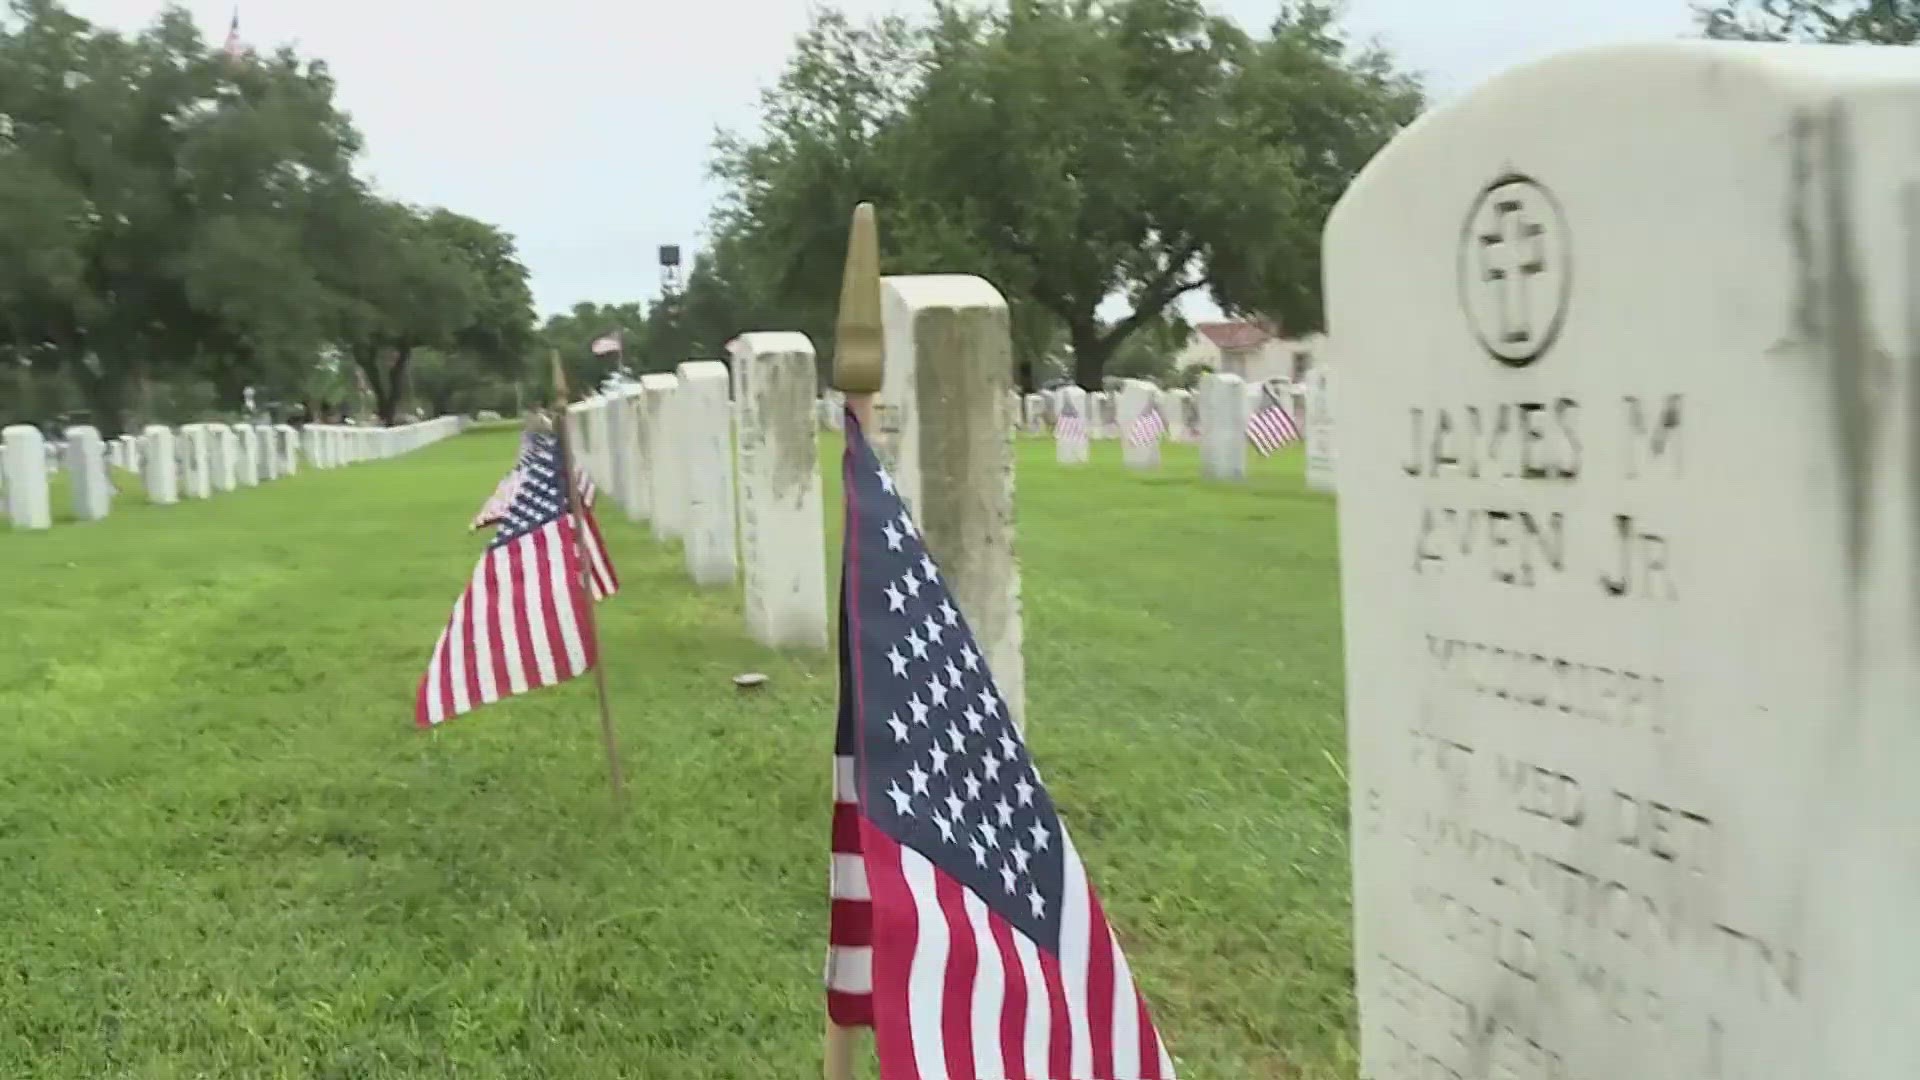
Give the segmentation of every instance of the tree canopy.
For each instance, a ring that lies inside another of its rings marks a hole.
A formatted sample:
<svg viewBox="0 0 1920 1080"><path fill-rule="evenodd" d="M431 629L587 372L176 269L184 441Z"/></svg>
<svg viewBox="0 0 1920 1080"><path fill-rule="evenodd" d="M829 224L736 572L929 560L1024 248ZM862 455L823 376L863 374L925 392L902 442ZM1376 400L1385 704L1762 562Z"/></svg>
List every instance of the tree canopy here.
<svg viewBox="0 0 1920 1080"><path fill-rule="evenodd" d="M1707 37L1729 40L1784 41L1910 45L1920 39L1920 0L1728 0L1694 4L1695 15Z"/></svg>
<svg viewBox="0 0 1920 1080"><path fill-rule="evenodd" d="M1332 204L1361 165L1422 107L1419 86L1376 48L1357 48L1342 35L1329 5L1313 0L1287 3L1264 35L1250 33L1195 0L1013 0L1001 9L937 3L923 20L890 17L858 23L831 9L817 14L762 104L758 130L719 139L713 169L725 192L712 224L716 273L741 308L776 309L819 341L830 341L848 210L865 198L881 207L885 272L974 272L995 283L1009 299L1026 383L1038 362L1066 344L1078 383L1096 388L1108 363L1132 335L1177 321L1180 297L1204 293L1229 312L1256 315L1303 333L1320 326L1319 234Z"/></svg>
<svg viewBox="0 0 1920 1080"><path fill-rule="evenodd" d="M11 419L44 420L61 411L83 412L111 434L136 417L159 418L176 409L239 412L249 386L257 398L340 412L348 388L342 358L359 368L379 416L392 421L403 400L411 351L429 347L463 357L485 372L518 374L532 342L531 296L511 238L492 226L442 209L409 207L377 196L356 172L361 137L334 102L334 84L325 64L287 49L233 57L208 45L183 9L171 7L135 37L93 25L52 0L13 0L0 20L0 247L9 253L0 277L0 408Z"/></svg>

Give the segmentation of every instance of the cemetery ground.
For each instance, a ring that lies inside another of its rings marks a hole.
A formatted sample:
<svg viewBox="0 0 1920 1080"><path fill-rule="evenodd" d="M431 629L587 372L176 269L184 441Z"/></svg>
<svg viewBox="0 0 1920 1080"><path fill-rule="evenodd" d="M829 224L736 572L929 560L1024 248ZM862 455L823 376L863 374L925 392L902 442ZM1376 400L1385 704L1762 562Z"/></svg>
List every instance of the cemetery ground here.
<svg viewBox="0 0 1920 1080"><path fill-rule="evenodd" d="M148 508L128 474L109 520L0 536L0 945L0 1077L786 1077L818 1075L835 680L832 654L775 656L746 640L735 591L695 591L674 548L657 546L607 500L600 514L624 589L598 608L629 787L625 810L612 811L589 678L481 710L430 734L412 727L413 686L481 541L464 528L515 452L511 429L467 435L390 462L313 472L207 501ZM1056 466L1050 441L1021 440L1017 481L1031 742L1177 1060L1191 1080L1346 1077L1354 1072L1338 585L1331 500L1303 491L1298 450L1253 465L1247 485L1203 485L1192 446L1169 447L1160 473L1122 471L1117 442L1096 443L1090 467ZM838 442L825 440L830 555L838 558ZM743 693L730 677L765 670L771 683Z"/></svg>

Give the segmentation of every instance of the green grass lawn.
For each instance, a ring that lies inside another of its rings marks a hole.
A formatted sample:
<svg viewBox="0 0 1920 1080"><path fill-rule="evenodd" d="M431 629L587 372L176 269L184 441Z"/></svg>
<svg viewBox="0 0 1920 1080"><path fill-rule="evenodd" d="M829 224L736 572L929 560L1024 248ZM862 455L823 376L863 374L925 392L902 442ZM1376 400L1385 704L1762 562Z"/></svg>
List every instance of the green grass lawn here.
<svg viewBox="0 0 1920 1080"><path fill-rule="evenodd" d="M479 547L464 525L513 458L514 432L466 435L397 461L301 475L207 501L147 507L129 475L109 520L0 536L0 1078L781 1078L818 1075L834 678L830 655L774 656L746 641L734 591L695 592L673 550L603 509L624 591L599 609L630 790L625 813L611 810L589 678L485 709L428 735L411 726L413 686ZM1174 447L1157 475L1123 472L1115 443L1096 444L1091 467L1060 469L1046 441L1020 446L1019 507L1031 742L1176 1057L1191 1080L1351 1076L1353 1035L1337 578L1330 500L1303 492L1297 452L1261 463L1246 486L1202 485L1192 448ZM729 680L744 669L768 672L769 686L741 694ZM837 482L827 502L837 545Z"/></svg>

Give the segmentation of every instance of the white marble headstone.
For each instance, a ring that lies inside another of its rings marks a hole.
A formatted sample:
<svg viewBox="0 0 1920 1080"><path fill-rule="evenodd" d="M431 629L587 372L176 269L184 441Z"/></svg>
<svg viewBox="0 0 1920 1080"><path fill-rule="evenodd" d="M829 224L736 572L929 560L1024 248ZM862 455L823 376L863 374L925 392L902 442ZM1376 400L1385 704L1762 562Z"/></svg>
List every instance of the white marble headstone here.
<svg viewBox="0 0 1920 1080"><path fill-rule="evenodd" d="M733 585L737 572L737 530L728 368L717 361L688 361L678 366L679 386L675 396L677 438L673 462L680 470L685 513L684 552L689 575L697 586Z"/></svg>
<svg viewBox="0 0 1920 1080"><path fill-rule="evenodd" d="M110 511L113 491L108 473L104 446L97 430L90 426L74 426L65 431L68 480L73 511L77 520L90 521L105 518Z"/></svg>
<svg viewBox="0 0 1920 1080"><path fill-rule="evenodd" d="M45 439L39 429L31 425L11 425L0 431L0 464L5 474L4 495L8 519L15 529L48 529L51 525L50 497Z"/></svg>
<svg viewBox="0 0 1920 1080"><path fill-rule="evenodd" d="M1908 49L1680 44L1589 49L1518 70L1421 119L1368 165L1329 219L1324 257L1329 336L1339 347L1339 517L1350 750L1356 958L1363 1077L1910 1080L1920 1076L1920 782L1920 203L1920 68Z"/></svg>
<svg viewBox="0 0 1920 1080"><path fill-rule="evenodd" d="M820 467L813 393L817 377L814 347L803 333L746 333L731 342L732 378L739 414L735 433L746 623L752 639L774 647L826 648L830 640Z"/></svg>

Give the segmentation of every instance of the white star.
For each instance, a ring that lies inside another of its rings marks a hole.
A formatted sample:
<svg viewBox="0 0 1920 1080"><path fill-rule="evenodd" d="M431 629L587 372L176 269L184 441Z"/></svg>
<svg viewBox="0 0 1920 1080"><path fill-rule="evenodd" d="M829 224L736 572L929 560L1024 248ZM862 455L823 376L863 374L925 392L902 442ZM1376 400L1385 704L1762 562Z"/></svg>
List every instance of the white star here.
<svg viewBox="0 0 1920 1080"><path fill-rule="evenodd" d="M932 699L933 706L937 707L945 705L949 690L939 679L937 674L929 679L928 689Z"/></svg>
<svg viewBox="0 0 1920 1080"><path fill-rule="evenodd" d="M923 553L920 563L923 577L930 584L937 579L937 569L929 555Z"/></svg>
<svg viewBox="0 0 1920 1080"><path fill-rule="evenodd" d="M1029 828L1029 833L1033 839L1033 849L1036 853L1047 848L1050 833L1036 820Z"/></svg>
<svg viewBox="0 0 1920 1080"><path fill-rule="evenodd" d="M1026 873L1028 862L1031 855L1017 843L1009 850L1020 872Z"/></svg>
<svg viewBox="0 0 1920 1080"><path fill-rule="evenodd" d="M939 624L929 615L925 620L923 625L929 642L937 645L941 640L943 631Z"/></svg>
<svg viewBox="0 0 1920 1080"><path fill-rule="evenodd" d="M971 731L977 733L982 732L983 716L969 704L963 712Z"/></svg>
<svg viewBox="0 0 1920 1080"><path fill-rule="evenodd" d="M896 742L903 743L908 742L908 726L898 718L897 712L891 716L887 722L895 734Z"/></svg>
<svg viewBox="0 0 1920 1080"><path fill-rule="evenodd" d="M963 779L967 789L967 798L970 800L978 798L982 787L981 781L972 773L968 773Z"/></svg>
<svg viewBox="0 0 1920 1080"><path fill-rule="evenodd" d="M993 804L1001 826L1010 826L1012 822L1013 808L1003 797Z"/></svg>
<svg viewBox="0 0 1920 1080"><path fill-rule="evenodd" d="M918 536L919 532L916 525L908 515L903 512L899 517L898 520L903 529L911 535Z"/></svg>
<svg viewBox="0 0 1920 1080"><path fill-rule="evenodd" d="M987 780L994 781L998 779L998 772L1002 763L990 750L982 757L984 769Z"/></svg>
<svg viewBox="0 0 1920 1080"><path fill-rule="evenodd" d="M1010 865L1003 863L999 871L1002 878L1005 891L1010 894L1014 894L1018 875Z"/></svg>
<svg viewBox="0 0 1920 1080"><path fill-rule="evenodd" d="M893 675L897 677L904 677L907 672L908 659L899 652L897 645L890 648L886 656L893 670Z"/></svg>
<svg viewBox="0 0 1920 1080"><path fill-rule="evenodd" d="M1025 777L1021 777L1014 786L1019 805L1024 807L1031 804L1034 787L1028 783Z"/></svg>
<svg viewBox="0 0 1920 1080"><path fill-rule="evenodd" d="M914 794L927 794L927 782L929 774L919 768L916 762L909 769L907 774L910 779Z"/></svg>
<svg viewBox="0 0 1920 1080"><path fill-rule="evenodd" d="M989 715L998 715L1000 707L1000 702L994 694L991 687L984 687L980 693L979 698L983 710Z"/></svg>
<svg viewBox="0 0 1920 1080"><path fill-rule="evenodd" d="M930 749L932 757L932 773L937 774L944 774L946 770L946 764L949 754L935 743Z"/></svg>
<svg viewBox="0 0 1920 1080"><path fill-rule="evenodd" d="M1045 901L1036 889L1031 889L1028 898L1030 902L1033 917L1040 918L1044 916L1045 908Z"/></svg>
<svg viewBox="0 0 1920 1080"><path fill-rule="evenodd" d="M928 706L921 702L916 692L909 700L908 704L913 714L912 722L916 725L923 726L927 725Z"/></svg>
<svg viewBox="0 0 1920 1080"><path fill-rule="evenodd" d="M883 530L889 550L897 551L901 549L904 534L894 526L892 522L888 522L883 526Z"/></svg>
<svg viewBox="0 0 1920 1080"><path fill-rule="evenodd" d="M884 492L892 495L895 491L895 484L893 478L883 467L879 472L879 480Z"/></svg>
<svg viewBox="0 0 1920 1080"><path fill-rule="evenodd" d="M949 658L945 665L945 669L949 682L953 689L959 689L962 681L962 675Z"/></svg>
<svg viewBox="0 0 1920 1080"><path fill-rule="evenodd" d="M978 867L987 867L986 850L977 840L969 840L969 846L973 851Z"/></svg>
<svg viewBox="0 0 1920 1080"><path fill-rule="evenodd" d="M943 799L948 809L951 820L956 824L960 823L966 804L950 789L948 793Z"/></svg>
<svg viewBox="0 0 1920 1080"><path fill-rule="evenodd" d="M998 738L1005 759L1010 762L1014 759L1018 751L1018 745L1008 732L1003 732Z"/></svg>
<svg viewBox="0 0 1920 1080"><path fill-rule="evenodd" d="M920 638L916 631L910 629L905 641L913 651L915 660L925 658L927 650L927 642Z"/></svg>
<svg viewBox="0 0 1920 1080"><path fill-rule="evenodd" d="M980 658L970 643L963 645L961 653L962 660L967 670L972 671L978 670Z"/></svg>
<svg viewBox="0 0 1920 1080"><path fill-rule="evenodd" d="M910 569L903 576L902 583L908 595L917 599L922 583L915 577Z"/></svg>
<svg viewBox="0 0 1920 1080"><path fill-rule="evenodd" d="M883 590L888 599L889 610L893 612L904 612L905 597L890 584Z"/></svg>
<svg viewBox="0 0 1920 1080"><path fill-rule="evenodd" d="M896 813L902 816L911 816L911 795L899 789L896 782L891 784L886 794L894 802Z"/></svg>
<svg viewBox="0 0 1920 1080"><path fill-rule="evenodd" d="M965 737L959 728L955 727L947 728L947 732L952 744L954 753L960 753L964 751L964 741Z"/></svg>
<svg viewBox="0 0 1920 1080"><path fill-rule="evenodd" d="M993 848L998 848L997 833L994 827L983 819L977 827L977 831L986 845Z"/></svg>
<svg viewBox="0 0 1920 1080"><path fill-rule="evenodd" d="M943 840L950 842L954 840L953 829L953 822L936 811L933 816L932 820L941 833Z"/></svg>
<svg viewBox="0 0 1920 1080"><path fill-rule="evenodd" d="M957 625L959 620L959 612L943 597L939 610L946 624L951 627Z"/></svg>

